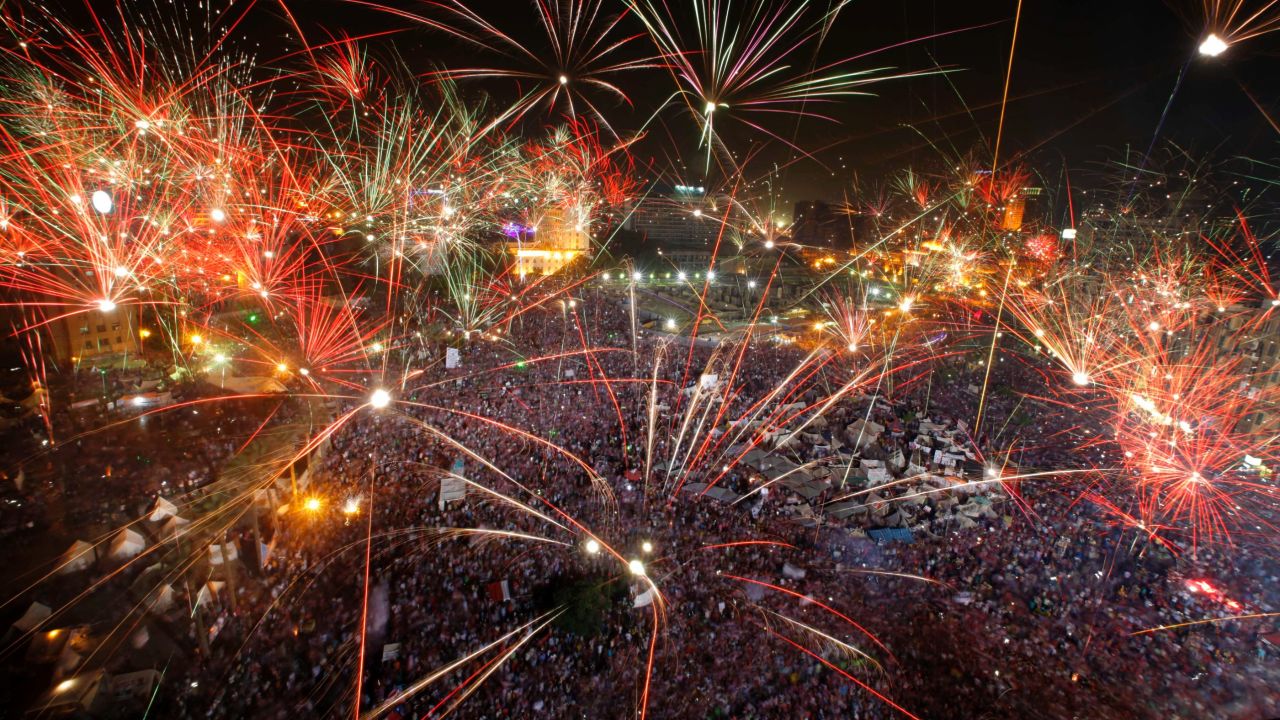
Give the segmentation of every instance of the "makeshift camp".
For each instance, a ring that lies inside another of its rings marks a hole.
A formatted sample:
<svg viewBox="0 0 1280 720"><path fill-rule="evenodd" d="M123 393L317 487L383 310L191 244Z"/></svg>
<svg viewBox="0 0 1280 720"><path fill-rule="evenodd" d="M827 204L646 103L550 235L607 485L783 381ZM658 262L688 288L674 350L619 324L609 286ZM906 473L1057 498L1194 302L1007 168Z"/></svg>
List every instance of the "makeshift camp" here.
<svg viewBox="0 0 1280 720"><path fill-rule="evenodd" d="M174 605L174 591L171 585L167 584L162 584L156 588L147 599L146 606L147 610L156 614L162 614Z"/></svg>
<svg viewBox="0 0 1280 720"><path fill-rule="evenodd" d="M141 534L128 528L123 528L113 536L108 546L107 557L113 560L127 560L136 556L144 550L146 546L145 540Z"/></svg>
<svg viewBox="0 0 1280 720"><path fill-rule="evenodd" d="M218 566L223 565L225 561L236 561L238 558L238 548L234 542L227 543L217 543L209 545L209 561L211 565Z"/></svg>
<svg viewBox="0 0 1280 720"><path fill-rule="evenodd" d="M152 505L148 520L152 522L158 522L172 516L176 515L178 511L175 505L162 497L157 497Z"/></svg>
<svg viewBox="0 0 1280 720"><path fill-rule="evenodd" d="M156 529L156 536L162 540L168 540L176 538L184 532L186 527L190 524L190 520L177 515L172 515L162 522Z"/></svg>
<svg viewBox="0 0 1280 720"><path fill-rule="evenodd" d="M68 574L88 569L93 565L97 558L96 548L88 542L81 540L77 540L72 545L60 558L58 572L60 574Z"/></svg>
<svg viewBox="0 0 1280 720"><path fill-rule="evenodd" d="M732 503L738 500L739 496L735 493L725 488L718 486L708 488L707 483L687 483L684 487L684 491L691 494L698 495L705 494L710 497L726 503Z"/></svg>
<svg viewBox="0 0 1280 720"><path fill-rule="evenodd" d="M212 580L207 582L201 587L197 594L197 605L204 605L210 602L218 599L219 594L225 586L225 582Z"/></svg>
<svg viewBox="0 0 1280 720"><path fill-rule="evenodd" d="M39 602L33 602L21 617L13 623L12 627L22 633L30 632L51 616L51 609Z"/></svg>
<svg viewBox="0 0 1280 720"><path fill-rule="evenodd" d="M29 717L67 717L94 716L105 707L106 696L102 692L107 676L103 670L97 670L90 673L58 681L37 700L25 714Z"/></svg>
<svg viewBox="0 0 1280 720"><path fill-rule="evenodd" d="M874 541L878 543L895 542L903 542L909 544L914 541L913 533L910 529L904 528L883 528L881 529L872 529L867 531L867 535Z"/></svg>
<svg viewBox="0 0 1280 720"><path fill-rule="evenodd" d="M788 563L784 563L782 573L785 577L793 579L804 579L807 573L804 569L798 568Z"/></svg>

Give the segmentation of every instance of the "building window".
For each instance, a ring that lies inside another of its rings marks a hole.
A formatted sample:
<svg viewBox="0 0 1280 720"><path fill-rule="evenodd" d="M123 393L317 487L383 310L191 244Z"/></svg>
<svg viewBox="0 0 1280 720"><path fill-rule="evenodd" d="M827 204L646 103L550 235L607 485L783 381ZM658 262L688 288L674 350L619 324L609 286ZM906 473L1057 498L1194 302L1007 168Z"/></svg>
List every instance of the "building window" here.
<svg viewBox="0 0 1280 720"><path fill-rule="evenodd" d="M120 336L116 336L115 341L117 343L122 343L122 337Z"/></svg>
<svg viewBox="0 0 1280 720"><path fill-rule="evenodd" d="M104 324L101 324L97 325L97 331L98 333L102 333L106 332L106 325Z"/></svg>
<svg viewBox="0 0 1280 720"><path fill-rule="evenodd" d="M120 329L120 325L117 321L116 323L112 323L111 327L112 331L119 331Z"/></svg>
<svg viewBox="0 0 1280 720"><path fill-rule="evenodd" d="M93 342L90 340L86 340L85 339L84 344L85 349L93 349Z"/></svg>
<svg viewBox="0 0 1280 720"><path fill-rule="evenodd" d="M87 335L89 331L89 327L87 326L81 326L80 329L80 334L83 335Z"/></svg>

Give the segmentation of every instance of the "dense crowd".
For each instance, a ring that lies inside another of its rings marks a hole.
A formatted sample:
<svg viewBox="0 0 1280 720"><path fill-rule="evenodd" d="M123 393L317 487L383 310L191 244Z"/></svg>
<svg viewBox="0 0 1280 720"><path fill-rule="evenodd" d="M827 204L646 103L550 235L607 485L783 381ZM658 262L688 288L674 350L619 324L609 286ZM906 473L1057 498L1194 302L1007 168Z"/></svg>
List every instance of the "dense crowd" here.
<svg viewBox="0 0 1280 720"><path fill-rule="evenodd" d="M757 340L743 363L716 346L645 331L633 342L630 313L616 298L595 294L572 313L526 314L496 336L466 343L457 370L430 365L404 383L391 410L359 409L313 458L303 493L325 501L320 510L304 510L298 497L263 530L271 551L243 553L247 573L215 599L218 633L205 651L190 637L193 654L174 690L160 693L159 716L181 718L279 718L336 715L386 706L388 717L424 717L459 705L465 718L626 717L643 705L651 718L901 717L889 701L920 717L1264 717L1276 714L1277 653L1260 639L1266 623L1233 622L1132 635L1156 626L1275 608L1274 563L1245 546L1228 552L1155 541L1087 501L1069 478L1016 485L994 515L967 529L938 524L906 543L876 545L855 531L868 517L826 518L814 528L795 524L783 510L798 498L780 485L733 505L677 487L706 482L747 493L762 478L732 461L745 436L719 437L699 416L746 417L771 390L774 405L797 401L818 408L834 432L856 418L874 419L890 429L863 456L911 455L915 432L924 417L952 427L973 416L981 366L942 365L931 380L899 386L878 403L857 392L829 405L824 402L849 372L792 346ZM1079 458L1070 446L1093 431L1087 423L1027 413L1017 392L988 393L989 431L964 443L979 462L998 451L1023 467L1068 467L1105 460L1105 446ZM178 450L194 462L150 479L148 491L161 494L206 477L200 448L224 458L240 426L228 417L226 433ZM572 603L604 600L585 628L541 621L566 608L545 599L565 586L587 588ZM503 497L472 487L464 500L443 506L442 483L460 458L467 478ZM687 392L705 371L734 381L723 407ZM1013 361L992 370L992 388L1027 386L1034 370ZM137 470L122 449L92 462ZM821 456L811 440L785 450L800 461ZM662 599L636 608L651 581ZM630 558L642 559L648 580L628 571ZM584 527L609 548L593 555ZM817 516L838 493L827 492L814 501ZM942 507L941 493L924 500L931 511ZM438 672L491 643L468 663ZM887 503L904 493L881 490ZM241 526L241 547L254 543Z"/></svg>

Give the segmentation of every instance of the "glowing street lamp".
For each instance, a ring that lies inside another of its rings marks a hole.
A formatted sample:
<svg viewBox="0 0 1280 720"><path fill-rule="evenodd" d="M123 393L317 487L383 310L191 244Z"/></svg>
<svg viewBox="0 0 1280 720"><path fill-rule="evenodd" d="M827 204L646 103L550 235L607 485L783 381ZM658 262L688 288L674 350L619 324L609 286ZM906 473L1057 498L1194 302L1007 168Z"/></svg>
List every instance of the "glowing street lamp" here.
<svg viewBox="0 0 1280 720"><path fill-rule="evenodd" d="M1213 57L1220 55L1229 48L1229 44L1215 34L1210 33L1204 40L1199 47L1199 53L1204 56Z"/></svg>
<svg viewBox="0 0 1280 720"><path fill-rule="evenodd" d="M91 204L94 209L101 214L109 214L113 210L114 202L110 194L104 190L96 190L91 195Z"/></svg>

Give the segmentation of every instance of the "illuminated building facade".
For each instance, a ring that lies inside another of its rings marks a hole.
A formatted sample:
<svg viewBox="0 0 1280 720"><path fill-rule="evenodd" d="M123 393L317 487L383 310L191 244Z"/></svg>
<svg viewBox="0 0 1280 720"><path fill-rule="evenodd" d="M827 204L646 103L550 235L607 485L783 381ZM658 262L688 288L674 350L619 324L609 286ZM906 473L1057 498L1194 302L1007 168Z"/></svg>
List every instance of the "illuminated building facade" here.
<svg viewBox="0 0 1280 720"><path fill-rule="evenodd" d="M575 260L588 254L590 237L585 225L568 220L562 211L556 210L545 215L535 228L523 228L510 224L503 231L516 242L508 243L508 249L515 258L515 272L521 276L544 276L554 274Z"/></svg>

